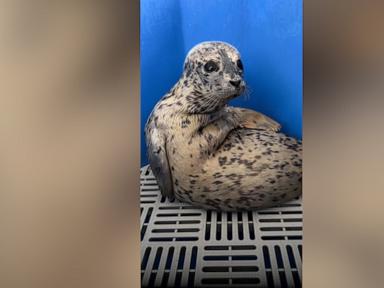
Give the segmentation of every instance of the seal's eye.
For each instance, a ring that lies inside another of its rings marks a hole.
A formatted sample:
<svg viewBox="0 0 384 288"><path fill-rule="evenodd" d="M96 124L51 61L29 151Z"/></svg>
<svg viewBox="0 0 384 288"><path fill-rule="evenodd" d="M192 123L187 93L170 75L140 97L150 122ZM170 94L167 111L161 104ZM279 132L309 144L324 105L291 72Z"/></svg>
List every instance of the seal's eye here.
<svg viewBox="0 0 384 288"><path fill-rule="evenodd" d="M244 69L242 61L239 59L238 59L236 63L239 69L242 70Z"/></svg>
<svg viewBox="0 0 384 288"><path fill-rule="evenodd" d="M217 63L212 60L208 61L204 66L204 69L205 71L210 73L214 71L218 71L219 69L218 65L217 64Z"/></svg>

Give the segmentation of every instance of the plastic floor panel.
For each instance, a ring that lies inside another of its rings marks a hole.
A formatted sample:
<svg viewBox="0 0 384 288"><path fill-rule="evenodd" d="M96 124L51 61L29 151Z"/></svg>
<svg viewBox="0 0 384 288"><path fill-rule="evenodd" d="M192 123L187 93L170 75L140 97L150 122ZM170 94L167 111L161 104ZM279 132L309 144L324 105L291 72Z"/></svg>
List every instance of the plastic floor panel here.
<svg viewBox="0 0 384 288"><path fill-rule="evenodd" d="M157 183L149 167L145 166L141 170L141 273L142 287L223 287L301 287L302 237L302 210L301 199L294 200L275 208L246 212L219 212L202 210L187 204L175 201L171 202L161 196Z"/></svg>

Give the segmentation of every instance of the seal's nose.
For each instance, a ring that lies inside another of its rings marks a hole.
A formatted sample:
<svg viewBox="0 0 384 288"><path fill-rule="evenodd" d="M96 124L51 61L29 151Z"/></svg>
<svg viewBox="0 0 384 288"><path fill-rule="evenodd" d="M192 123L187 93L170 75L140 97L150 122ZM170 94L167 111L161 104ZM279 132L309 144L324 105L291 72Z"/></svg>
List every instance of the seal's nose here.
<svg viewBox="0 0 384 288"><path fill-rule="evenodd" d="M230 84L237 88L240 86L241 80L235 80L237 81L231 80L230 81L229 80Z"/></svg>

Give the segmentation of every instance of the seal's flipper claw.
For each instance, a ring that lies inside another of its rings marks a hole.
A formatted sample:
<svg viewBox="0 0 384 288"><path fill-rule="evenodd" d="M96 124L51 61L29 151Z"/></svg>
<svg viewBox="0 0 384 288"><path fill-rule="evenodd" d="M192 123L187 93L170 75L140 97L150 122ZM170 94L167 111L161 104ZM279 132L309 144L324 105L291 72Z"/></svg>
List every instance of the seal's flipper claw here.
<svg viewBox="0 0 384 288"><path fill-rule="evenodd" d="M235 109L240 119L239 127L243 128L252 129L261 129L270 130L274 132L278 132L281 128L281 125L272 119L267 116L255 111L249 109L237 108L232 108Z"/></svg>

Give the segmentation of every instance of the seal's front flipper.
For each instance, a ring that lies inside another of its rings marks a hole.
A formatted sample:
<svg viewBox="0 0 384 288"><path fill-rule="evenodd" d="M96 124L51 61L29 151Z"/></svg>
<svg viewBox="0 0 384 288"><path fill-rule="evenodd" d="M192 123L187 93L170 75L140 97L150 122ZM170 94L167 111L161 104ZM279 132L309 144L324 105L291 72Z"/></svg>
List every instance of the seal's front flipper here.
<svg viewBox="0 0 384 288"><path fill-rule="evenodd" d="M281 129L281 125L272 119L267 116L255 111L249 109L239 108L234 108L232 109L236 109L236 113L239 115L240 119L240 124L239 126L243 128L254 129L261 129L270 130L276 132L277 132Z"/></svg>
<svg viewBox="0 0 384 288"><path fill-rule="evenodd" d="M166 141L165 136L160 134L157 129L153 129L147 136L148 153L149 163L153 173L155 176L159 186L161 192L163 196L167 197L171 200L175 199L172 182L172 177L169 165L167 154L166 145Z"/></svg>

